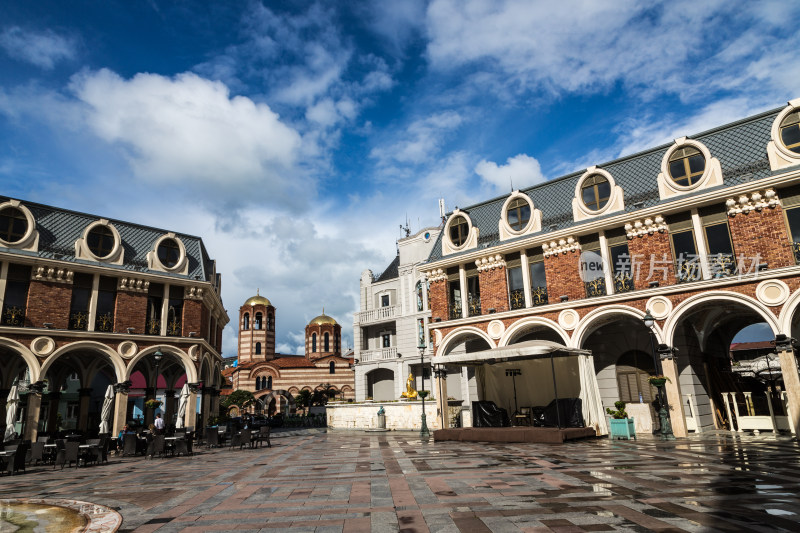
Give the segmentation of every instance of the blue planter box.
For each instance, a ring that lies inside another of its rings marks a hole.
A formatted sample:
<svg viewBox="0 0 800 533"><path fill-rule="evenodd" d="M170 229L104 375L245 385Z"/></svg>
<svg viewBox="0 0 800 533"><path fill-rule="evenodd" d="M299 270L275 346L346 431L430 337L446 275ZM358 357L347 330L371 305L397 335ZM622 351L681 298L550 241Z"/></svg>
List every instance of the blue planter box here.
<svg viewBox="0 0 800 533"><path fill-rule="evenodd" d="M636 439L634 423L634 418L618 419L612 419L609 420L610 424L610 437L619 439L623 438L630 440L631 438Z"/></svg>

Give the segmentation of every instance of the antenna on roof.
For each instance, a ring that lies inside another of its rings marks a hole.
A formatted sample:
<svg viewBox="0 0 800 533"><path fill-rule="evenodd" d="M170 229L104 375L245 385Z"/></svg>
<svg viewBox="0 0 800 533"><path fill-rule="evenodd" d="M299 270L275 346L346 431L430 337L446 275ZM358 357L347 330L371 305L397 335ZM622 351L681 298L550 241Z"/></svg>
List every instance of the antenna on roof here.
<svg viewBox="0 0 800 533"><path fill-rule="evenodd" d="M445 212L446 214L445 203L444 198L440 198L438 202L439 204L439 208L440 216L443 222L445 219Z"/></svg>
<svg viewBox="0 0 800 533"><path fill-rule="evenodd" d="M509 176L511 191L512 192L514 192L513 181L513 179Z"/></svg>

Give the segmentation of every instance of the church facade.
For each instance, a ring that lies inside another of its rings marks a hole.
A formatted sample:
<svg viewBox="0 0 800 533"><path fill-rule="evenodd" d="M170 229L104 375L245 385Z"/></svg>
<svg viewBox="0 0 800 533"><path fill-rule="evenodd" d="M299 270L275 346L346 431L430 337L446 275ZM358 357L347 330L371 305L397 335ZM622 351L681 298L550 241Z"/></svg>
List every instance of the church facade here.
<svg viewBox="0 0 800 533"><path fill-rule="evenodd" d="M223 370L233 390L249 390L257 399L256 412L271 413L278 411L291 412L295 410L294 397L302 390L312 391L329 386L339 399L354 399L354 373L351 360L342 356L341 327L333 318L323 313L309 322L305 329L305 354L301 356L276 353L276 309L267 297L259 295L258 290L256 295L246 300L239 310L238 365Z"/></svg>

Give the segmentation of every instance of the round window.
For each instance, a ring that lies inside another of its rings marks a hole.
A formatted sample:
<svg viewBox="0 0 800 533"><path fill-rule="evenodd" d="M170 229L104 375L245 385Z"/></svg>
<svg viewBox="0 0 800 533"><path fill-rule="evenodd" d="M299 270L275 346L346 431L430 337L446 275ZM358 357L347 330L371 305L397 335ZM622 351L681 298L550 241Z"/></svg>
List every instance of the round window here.
<svg viewBox="0 0 800 533"><path fill-rule="evenodd" d="M781 140L786 148L796 153L800 153L800 109L795 109L782 120L780 127L780 132Z"/></svg>
<svg viewBox="0 0 800 533"><path fill-rule="evenodd" d="M452 220L449 232L450 240L454 246L459 247L463 245L466 241L468 236L469 226L465 217L459 215Z"/></svg>
<svg viewBox="0 0 800 533"><path fill-rule="evenodd" d="M99 258L104 258L110 255L115 245L115 238L113 233L109 227L105 225L97 225L89 231L87 238L87 245L92 254Z"/></svg>
<svg viewBox="0 0 800 533"><path fill-rule="evenodd" d="M514 231L520 231L526 227L530 219L531 213L530 205L524 198L516 198L510 202L506 214L508 224Z"/></svg>
<svg viewBox="0 0 800 533"><path fill-rule="evenodd" d="M176 266L180 258L180 248L177 242L174 239L169 238L162 240L158 247L157 254L158 252L158 257L163 266L167 268L172 268Z"/></svg>
<svg viewBox="0 0 800 533"><path fill-rule="evenodd" d="M675 150L669 159L668 167L670 176L674 182L678 185L686 187L694 185L699 181L702 176L705 169L705 159L701 152L695 148L686 146Z"/></svg>
<svg viewBox="0 0 800 533"><path fill-rule="evenodd" d="M585 179L581 187L581 196L584 204L589 210L597 211L605 207L609 200L611 191L611 187L609 182L606 177L598 174L593 174Z"/></svg>
<svg viewBox="0 0 800 533"><path fill-rule="evenodd" d="M13 207L7 207L0 211L0 239L8 243L15 243L20 241L26 235L28 228L28 222L26 216L20 209Z"/></svg>

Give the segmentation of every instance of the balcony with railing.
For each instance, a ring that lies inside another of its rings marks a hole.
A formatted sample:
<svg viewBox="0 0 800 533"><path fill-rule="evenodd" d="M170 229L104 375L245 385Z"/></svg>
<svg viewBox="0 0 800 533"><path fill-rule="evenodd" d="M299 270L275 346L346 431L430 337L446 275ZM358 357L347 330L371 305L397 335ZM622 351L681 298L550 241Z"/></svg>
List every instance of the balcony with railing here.
<svg viewBox="0 0 800 533"><path fill-rule="evenodd" d="M361 361L364 362L386 360L392 360L397 358L397 347L390 347L377 350L362 351L360 355L361 355Z"/></svg>
<svg viewBox="0 0 800 533"><path fill-rule="evenodd" d="M377 323L394 320L400 316L401 310L399 305L392 306L380 307L379 308L362 311L355 314L356 323L364 325L363 324Z"/></svg>

